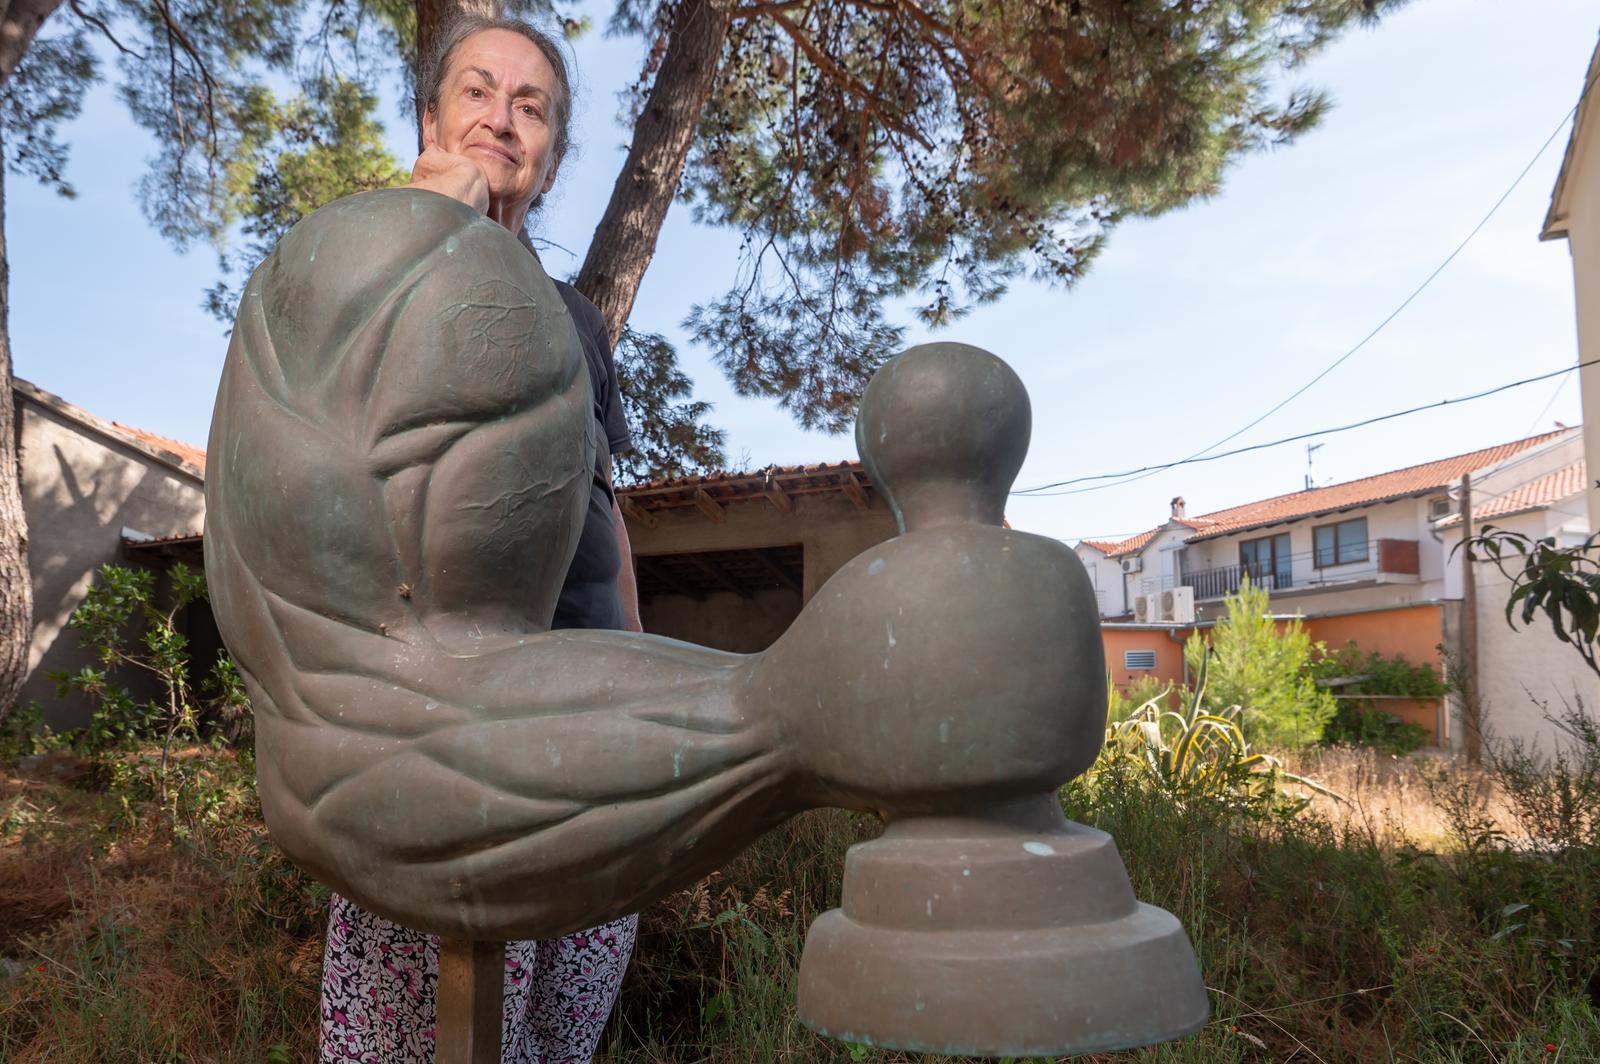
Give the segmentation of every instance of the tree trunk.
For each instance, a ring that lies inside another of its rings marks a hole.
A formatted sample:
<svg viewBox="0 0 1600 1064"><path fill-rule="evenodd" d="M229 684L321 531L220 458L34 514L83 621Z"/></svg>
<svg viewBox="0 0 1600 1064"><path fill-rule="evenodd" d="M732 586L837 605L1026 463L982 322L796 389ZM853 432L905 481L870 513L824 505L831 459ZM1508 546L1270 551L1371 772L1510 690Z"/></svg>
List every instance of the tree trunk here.
<svg viewBox="0 0 1600 1064"><path fill-rule="evenodd" d="M490 17L498 17L502 12L501 0L416 0L415 5L417 21L417 56L418 62L427 51L441 29L459 12L469 12Z"/></svg>
<svg viewBox="0 0 1600 1064"><path fill-rule="evenodd" d="M0 85L7 80L23 57L45 19L59 6L62 0L0 0Z"/></svg>
<svg viewBox="0 0 1600 1064"><path fill-rule="evenodd" d="M667 50L634 130L629 153L574 285L596 305L606 321L613 346L617 343L654 253L659 234L678 187L698 123L713 86L730 21L723 0L681 0L670 30Z"/></svg>
<svg viewBox="0 0 1600 1064"><path fill-rule="evenodd" d="M4 153L0 150L0 721L9 714L26 675L32 624L31 580L27 560L27 530L20 489L20 474L8 326L9 276L4 237Z"/></svg>

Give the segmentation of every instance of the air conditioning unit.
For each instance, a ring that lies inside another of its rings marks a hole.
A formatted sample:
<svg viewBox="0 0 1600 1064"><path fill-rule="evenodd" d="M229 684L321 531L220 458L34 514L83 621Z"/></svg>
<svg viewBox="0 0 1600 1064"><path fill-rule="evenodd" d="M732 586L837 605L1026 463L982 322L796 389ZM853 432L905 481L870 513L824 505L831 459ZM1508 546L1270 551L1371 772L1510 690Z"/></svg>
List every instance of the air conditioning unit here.
<svg viewBox="0 0 1600 1064"><path fill-rule="evenodd" d="M1160 596L1160 617L1162 621L1180 624L1192 624L1195 619L1194 591L1192 587L1182 586L1163 591Z"/></svg>
<svg viewBox="0 0 1600 1064"><path fill-rule="evenodd" d="M1134 616L1136 621L1140 623L1150 623L1156 620L1155 614L1158 608L1155 595L1137 595L1134 601Z"/></svg>
<svg viewBox="0 0 1600 1064"><path fill-rule="evenodd" d="M1122 572L1126 574L1142 572L1142 557L1137 556L1126 557L1121 560L1121 566Z"/></svg>

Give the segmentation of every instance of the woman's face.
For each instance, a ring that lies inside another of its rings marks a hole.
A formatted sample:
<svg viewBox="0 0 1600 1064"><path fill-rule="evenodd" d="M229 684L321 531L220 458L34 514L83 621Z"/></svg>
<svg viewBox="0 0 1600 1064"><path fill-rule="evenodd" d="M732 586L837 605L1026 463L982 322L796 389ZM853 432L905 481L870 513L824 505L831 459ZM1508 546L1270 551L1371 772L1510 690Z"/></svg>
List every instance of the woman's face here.
<svg viewBox="0 0 1600 1064"><path fill-rule="evenodd" d="M455 48L442 80L438 105L423 116L424 144L470 158L483 170L489 185L491 200L522 209L553 186L559 159L555 154L555 110L561 90L554 69L538 46L519 33L492 28L472 35Z"/></svg>

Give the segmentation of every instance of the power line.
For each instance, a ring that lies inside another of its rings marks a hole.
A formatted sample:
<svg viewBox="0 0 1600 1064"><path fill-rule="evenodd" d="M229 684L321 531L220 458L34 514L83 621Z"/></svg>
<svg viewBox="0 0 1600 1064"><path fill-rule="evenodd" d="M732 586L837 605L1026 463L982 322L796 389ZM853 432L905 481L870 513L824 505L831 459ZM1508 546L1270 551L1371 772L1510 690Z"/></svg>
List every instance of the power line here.
<svg viewBox="0 0 1600 1064"><path fill-rule="evenodd" d="M1533 435L1534 431L1571 381L1570 376L1561 380L1549 399L1530 424L1524 435Z"/></svg>
<svg viewBox="0 0 1600 1064"><path fill-rule="evenodd" d="M1586 82L1578 100L1561 120L1551 134L1483 217L1433 271L1392 311L1355 344L1302 386L1266 411L1240 428L1196 452L1184 461L1196 460L1253 428L1272 416L1317 384L1364 347L1415 300L1444 270L1485 226L1518 186L1552 143L1572 119L1600 75ZM1131 476L1127 482L1143 479L1171 466L1163 466Z"/></svg>
<svg viewBox="0 0 1600 1064"><path fill-rule="evenodd" d="M1041 497L1076 494L1119 485L1130 481L1123 479L1152 474L1180 466L1209 462L1317 437L1335 434L1441 407L1469 402L1530 384L1551 379L1591 365L1600 364L1599 358L1547 373L1504 384L1474 393L1405 409L1330 428L1311 431L1208 455L1195 455L1182 459L1122 472L1081 476L1017 491L1011 494L1026 497ZM1062 491L1054 490L1076 484L1102 480L1118 480L1116 485L1096 485Z"/></svg>

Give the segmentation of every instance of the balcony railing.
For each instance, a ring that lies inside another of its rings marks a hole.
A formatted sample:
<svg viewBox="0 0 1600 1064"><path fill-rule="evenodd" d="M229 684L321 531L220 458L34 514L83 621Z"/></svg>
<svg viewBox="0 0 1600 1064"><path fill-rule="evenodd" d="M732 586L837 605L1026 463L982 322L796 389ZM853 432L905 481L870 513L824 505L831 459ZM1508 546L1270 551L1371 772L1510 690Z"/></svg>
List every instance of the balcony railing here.
<svg viewBox="0 0 1600 1064"><path fill-rule="evenodd" d="M1196 600L1220 598L1237 592L1246 575L1254 586L1277 592L1371 579L1380 575L1417 575L1419 571L1418 542L1414 540L1379 539L1367 541L1365 559L1348 563L1316 565L1316 552L1304 552L1278 558L1273 562L1231 565L1187 571L1175 582L1169 577L1149 583L1162 585L1148 590L1166 589L1175 583L1194 588Z"/></svg>
<svg viewBox="0 0 1600 1064"><path fill-rule="evenodd" d="M1183 573L1181 583L1194 589L1196 599L1220 598L1237 592L1247 575L1252 585L1272 591L1287 590L1293 586L1292 569L1286 566L1274 567L1258 564L1254 565L1231 565Z"/></svg>

